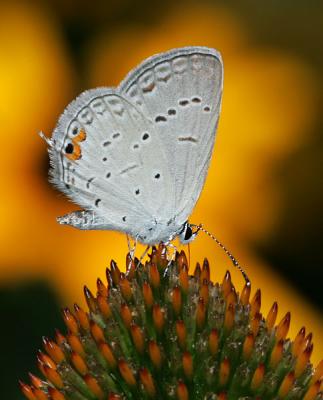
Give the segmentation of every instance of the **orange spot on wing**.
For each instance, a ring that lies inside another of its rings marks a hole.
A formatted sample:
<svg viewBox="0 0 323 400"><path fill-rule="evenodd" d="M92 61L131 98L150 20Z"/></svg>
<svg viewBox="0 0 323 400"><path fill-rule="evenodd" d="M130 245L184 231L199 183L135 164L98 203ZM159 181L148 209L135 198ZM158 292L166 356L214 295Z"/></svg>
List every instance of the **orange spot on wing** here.
<svg viewBox="0 0 323 400"><path fill-rule="evenodd" d="M82 129L81 129L77 136L75 136L73 140L72 140L75 145L77 143L83 141L86 139L86 132Z"/></svg>
<svg viewBox="0 0 323 400"><path fill-rule="evenodd" d="M81 150L80 145L73 143L74 148L73 153L70 154L66 153L65 152L65 156L69 159L73 161L78 160L81 156Z"/></svg>
<svg viewBox="0 0 323 400"><path fill-rule="evenodd" d="M81 142L85 140L86 138L86 132L82 129L81 129L77 136L76 136L72 139L73 149L73 153L70 154L66 153L65 154L66 157L70 160L74 161L80 159L82 154L80 144L79 146L79 142Z"/></svg>

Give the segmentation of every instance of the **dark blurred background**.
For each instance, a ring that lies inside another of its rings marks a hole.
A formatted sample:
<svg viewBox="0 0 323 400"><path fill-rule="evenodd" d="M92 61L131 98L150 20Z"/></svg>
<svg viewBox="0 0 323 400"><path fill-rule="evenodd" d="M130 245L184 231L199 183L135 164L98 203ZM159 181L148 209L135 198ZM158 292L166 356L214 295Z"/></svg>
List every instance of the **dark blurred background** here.
<svg viewBox="0 0 323 400"><path fill-rule="evenodd" d="M323 3L315 1L280 1L262 2L251 0L240 2L218 1L180 1L114 0L101 1L59 0L14 2L1 0L0 5L0 193L1 197L0 212L0 309L2 320L0 332L1 353L0 362L1 399L21 399L17 384L18 377L26 380L28 371L35 371L37 349L41 347L41 335L54 336L54 327L61 328L60 306L81 300L82 283L94 284L96 276L102 276L110 256L123 264L126 247L124 236L115 233L81 232L57 226L55 217L71 210L73 206L47 183L48 160L45 147L36 134L42 129L49 136L66 104L83 90L100 85L117 85L127 71L147 56L174 47L186 45L204 45L218 48L223 55L225 67L224 100L216 148L205 189L192 218L196 222L204 222L209 230L218 234L247 267L255 287L263 286L265 310L277 298L295 317L292 332L297 331L304 322L317 333L322 331L322 258L320 252L320 231L322 195L321 162L322 157L323 99ZM214 253L214 244L202 239L192 246L193 260ZM321 358L323 346L316 335L315 359ZM227 265L217 267L214 277L220 279Z"/></svg>

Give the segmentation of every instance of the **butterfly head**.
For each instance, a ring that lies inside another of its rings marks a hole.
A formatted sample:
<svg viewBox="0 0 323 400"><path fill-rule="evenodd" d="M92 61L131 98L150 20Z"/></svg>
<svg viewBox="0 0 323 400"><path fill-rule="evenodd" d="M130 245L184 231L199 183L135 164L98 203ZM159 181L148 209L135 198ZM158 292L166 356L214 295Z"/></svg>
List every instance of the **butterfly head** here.
<svg viewBox="0 0 323 400"><path fill-rule="evenodd" d="M196 225L191 225L187 220L183 225L181 230L179 234L179 238L182 244L187 244L194 240L198 233L200 229L200 227Z"/></svg>

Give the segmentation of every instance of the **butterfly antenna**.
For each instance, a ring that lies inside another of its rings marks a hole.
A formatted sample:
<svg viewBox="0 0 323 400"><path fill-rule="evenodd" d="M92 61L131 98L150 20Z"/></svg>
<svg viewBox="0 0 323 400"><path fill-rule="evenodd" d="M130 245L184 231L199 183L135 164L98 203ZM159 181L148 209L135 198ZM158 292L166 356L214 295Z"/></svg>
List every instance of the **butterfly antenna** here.
<svg viewBox="0 0 323 400"><path fill-rule="evenodd" d="M39 135L39 136L45 141L50 148L51 146L52 148L53 144L52 140L45 136L45 134L41 131L40 130Z"/></svg>
<svg viewBox="0 0 323 400"><path fill-rule="evenodd" d="M246 273L239 263L238 261L226 247L211 233L202 227L202 225L194 225L198 228L197 229L202 231L215 241L218 246L223 250L230 259L235 267L240 271L244 278L246 282L246 285L250 287L251 283Z"/></svg>

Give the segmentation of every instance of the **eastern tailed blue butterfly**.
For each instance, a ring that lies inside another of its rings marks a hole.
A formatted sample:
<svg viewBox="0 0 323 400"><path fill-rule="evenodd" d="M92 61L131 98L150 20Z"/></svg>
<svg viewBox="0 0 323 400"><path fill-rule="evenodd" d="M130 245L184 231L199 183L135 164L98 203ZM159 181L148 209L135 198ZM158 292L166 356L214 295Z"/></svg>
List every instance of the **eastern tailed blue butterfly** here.
<svg viewBox="0 0 323 400"><path fill-rule="evenodd" d="M223 77L223 67L221 57L216 50L204 47L184 47L150 57L129 73L117 88L99 88L86 91L69 104L61 116L51 138L47 139L51 166L50 174L52 183L76 203L85 208L58 218L59 223L70 225L80 229L116 230L124 232L145 244L168 243L177 236L186 244L194 238L199 228L194 232L195 225L189 225L188 219L198 199L206 177L212 153L221 104Z"/></svg>

